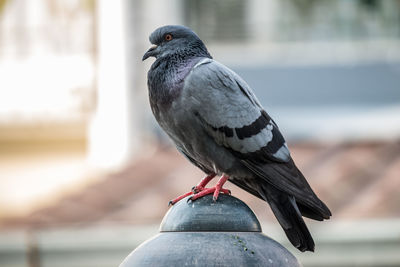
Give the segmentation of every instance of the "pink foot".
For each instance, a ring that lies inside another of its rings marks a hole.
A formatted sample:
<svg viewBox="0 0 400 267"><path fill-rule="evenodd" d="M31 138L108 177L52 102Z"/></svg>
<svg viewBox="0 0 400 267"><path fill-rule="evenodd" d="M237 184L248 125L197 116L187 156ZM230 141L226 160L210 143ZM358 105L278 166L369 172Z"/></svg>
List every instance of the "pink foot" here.
<svg viewBox="0 0 400 267"><path fill-rule="evenodd" d="M231 195L231 191L227 189L221 188L218 190L215 185L214 187L209 188L205 188L205 189L189 198L188 201L193 201L206 195L213 194L213 199L215 202L218 198L219 194L220 193Z"/></svg>
<svg viewBox="0 0 400 267"><path fill-rule="evenodd" d="M188 199L188 201L193 201L204 196L209 194L213 194L213 200L215 201L217 200L220 193L228 194L230 195L231 194L230 190L222 188L222 187L228 179L229 178L226 174L222 175L215 186L210 188L205 188Z"/></svg>
<svg viewBox="0 0 400 267"><path fill-rule="evenodd" d="M211 174L203 178L198 185L193 187L191 191L184 194L170 201L169 200L168 206L176 204L177 202L186 197L190 195L195 194L204 190L204 188L215 176L215 174Z"/></svg>
<svg viewBox="0 0 400 267"><path fill-rule="evenodd" d="M222 175L215 186L210 188L205 188L205 186L215 177L215 173L207 176L201 180L201 181L197 186L193 187L191 192L188 192L170 201L169 202L169 206L175 204L182 199L188 196L192 195L194 195L187 200L189 201L193 201L206 195L213 194L213 200L215 201L217 200L220 193L227 194L231 195L231 191L227 189L222 188L222 187L228 179L229 178L226 174Z"/></svg>

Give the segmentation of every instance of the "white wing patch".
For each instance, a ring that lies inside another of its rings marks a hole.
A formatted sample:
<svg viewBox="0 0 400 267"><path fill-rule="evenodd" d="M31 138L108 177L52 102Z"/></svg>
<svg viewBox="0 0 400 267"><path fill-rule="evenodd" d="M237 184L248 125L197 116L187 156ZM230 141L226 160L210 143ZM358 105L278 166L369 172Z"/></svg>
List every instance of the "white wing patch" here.
<svg viewBox="0 0 400 267"><path fill-rule="evenodd" d="M280 147L278 151L273 154L273 156L284 161L285 161L289 160L290 156L290 152L288 148L286 143L284 143L284 144L281 148Z"/></svg>

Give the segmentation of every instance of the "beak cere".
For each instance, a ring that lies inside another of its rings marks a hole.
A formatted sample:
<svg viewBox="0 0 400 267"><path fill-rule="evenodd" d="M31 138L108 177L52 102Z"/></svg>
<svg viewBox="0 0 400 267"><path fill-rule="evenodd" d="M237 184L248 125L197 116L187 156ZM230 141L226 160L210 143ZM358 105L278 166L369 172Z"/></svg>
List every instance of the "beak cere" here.
<svg viewBox="0 0 400 267"><path fill-rule="evenodd" d="M144 55L142 59L142 61L143 61L152 56L155 56L156 54L156 52L155 51L158 46L156 45L152 45L147 51Z"/></svg>

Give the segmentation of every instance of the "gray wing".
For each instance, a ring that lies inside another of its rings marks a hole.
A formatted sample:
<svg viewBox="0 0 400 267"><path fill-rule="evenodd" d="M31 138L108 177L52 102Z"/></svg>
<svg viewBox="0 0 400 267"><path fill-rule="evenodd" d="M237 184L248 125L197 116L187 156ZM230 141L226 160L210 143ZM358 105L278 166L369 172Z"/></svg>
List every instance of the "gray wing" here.
<svg viewBox="0 0 400 267"><path fill-rule="evenodd" d="M308 203L313 202L314 194L304 177L294 164L284 139L277 126L267 113L263 109L259 102L247 84L235 73L220 63L206 58L196 65L186 79L183 92L185 101L192 106L196 116L206 131L218 145L223 146L232 152L245 166L259 177L282 191L295 196L302 202Z"/></svg>
<svg viewBox="0 0 400 267"><path fill-rule="evenodd" d="M216 143L225 147L232 151L236 156L242 159L251 158L257 159L262 161L289 162L290 158L290 154L284 139L276 125L261 105L247 84L235 73L223 65L210 59L206 59L197 64L185 80L184 89L184 98L191 106L195 112L196 117L200 120L207 133L212 136Z"/></svg>

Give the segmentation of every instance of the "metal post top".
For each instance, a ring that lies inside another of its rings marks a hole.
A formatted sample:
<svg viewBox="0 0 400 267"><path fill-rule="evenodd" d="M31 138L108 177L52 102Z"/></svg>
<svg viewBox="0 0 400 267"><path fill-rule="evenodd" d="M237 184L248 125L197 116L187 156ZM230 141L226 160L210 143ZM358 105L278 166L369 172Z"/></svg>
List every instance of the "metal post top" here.
<svg viewBox="0 0 400 267"><path fill-rule="evenodd" d="M235 197L227 195L220 194L217 201L213 201L212 195L208 195L193 201L188 201L189 197L183 199L170 208L170 209L164 217L160 227L160 232L200 232L204 231L229 232L261 232L261 227L259 222L252 210L242 201Z"/></svg>
<svg viewBox="0 0 400 267"><path fill-rule="evenodd" d="M187 202L188 198L183 199L169 209L162 222L159 234L143 243L124 259L119 267L154 266L168 267L173 266L227 266L231 267L248 266L295 267L301 266L294 256L280 244L261 233L261 227L259 221L249 207L242 201L234 197L221 194L215 203L212 198L212 194L196 200Z"/></svg>

